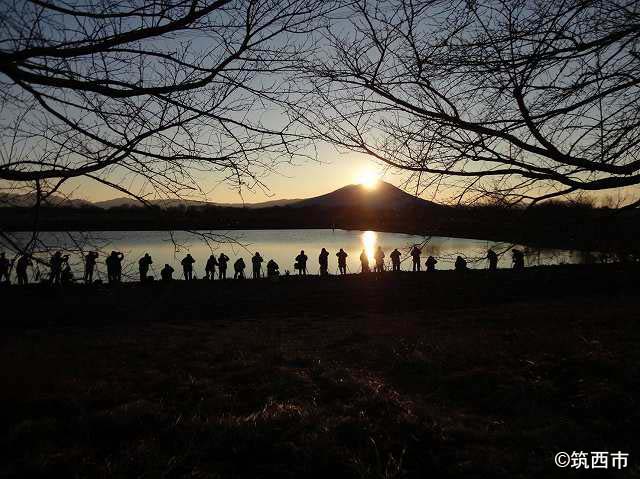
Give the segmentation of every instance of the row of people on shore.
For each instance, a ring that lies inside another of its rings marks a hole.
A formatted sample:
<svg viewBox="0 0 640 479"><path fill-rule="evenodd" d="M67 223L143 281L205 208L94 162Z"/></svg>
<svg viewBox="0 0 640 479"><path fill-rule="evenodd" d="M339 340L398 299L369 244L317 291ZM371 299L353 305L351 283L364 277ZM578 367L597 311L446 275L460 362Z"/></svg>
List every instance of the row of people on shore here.
<svg viewBox="0 0 640 479"><path fill-rule="evenodd" d="M69 263L69 255L63 255L59 250L50 258L48 282L55 284L65 284L73 282L74 278ZM206 261L204 279L212 280L217 276L219 280L227 279L227 271L230 258L222 252L218 257L212 254ZM108 283L118 283L122 281L122 264L125 256L122 252L112 251L105 260ZM361 273L375 272L380 273L385 270L385 254L381 246L374 253L374 264L372 269L368 254L364 249L360 255ZM83 281L89 284L94 282L94 274L99 256L98 252L88 252L84 257L84 270ZM27 267L32 266L32 259L27 255L21 255L15 263L17 281L20 285L28 283ZM139 278L142 283L149 279L149 271L153 264L152 257L146 252L138 261ZM196 260L188 253L181 261L184 279L188 281L195 279L194 268ZM257 251L251 259L252 269L252 277L255 279L263 277L262 268L265 259ZM0 253L0 282L4 281L9 282L10 272L13 263L6 258L4 253ZM295 258L294 269L301 275L306 276L308 257L303 250ZM318 258L320 276L329 275L328 265L330 253L323 247ZM341 248L336 254L339 275L347 275L347 253ZM233 279L244 279L246 266L243 258L238 258L233 264ZM411 259L413 272L421 271L421 250L415 245L410 252ZM401 252L396 248L389 254L392 272L400 272L401 260ZM524 268L524 253L518 249L512 249L513 268L517 270ZM271 258L266 264L266 276L272 278L280 275L280 266ZM176 270L170 265L166 263L160 271L160 278L164 281L171 281ZM486 258L489 265L488 269L492 271L497 269L499 255L489 248ZM467 261L459 255L454 262L455 271L468 270ZM433 256L428 256L425 262L426 271L430 272L435 271L438 260Z"/></svg>

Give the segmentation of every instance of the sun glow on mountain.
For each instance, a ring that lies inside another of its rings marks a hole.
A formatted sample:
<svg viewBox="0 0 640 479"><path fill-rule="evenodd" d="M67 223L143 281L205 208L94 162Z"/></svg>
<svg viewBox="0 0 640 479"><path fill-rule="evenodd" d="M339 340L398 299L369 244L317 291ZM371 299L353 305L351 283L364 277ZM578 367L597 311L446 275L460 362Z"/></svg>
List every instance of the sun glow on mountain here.
<svg viewBox="0 0 640 479"><path fill-rule="evenodd" d="M368 169L361 172L357 178L356 183L363 186L367 189L371 190L376 188L379 182L379 174L375 171L371 169Z"/></svg>

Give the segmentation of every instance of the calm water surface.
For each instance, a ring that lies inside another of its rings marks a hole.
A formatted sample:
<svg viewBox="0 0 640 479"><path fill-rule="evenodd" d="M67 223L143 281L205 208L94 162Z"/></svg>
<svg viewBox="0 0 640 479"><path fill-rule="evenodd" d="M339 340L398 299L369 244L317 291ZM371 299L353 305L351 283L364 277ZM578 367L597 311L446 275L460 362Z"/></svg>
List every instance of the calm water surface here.
<svg viewBox="0 0 640 479"><path fill-rule="evenodd" d="M180 277L180 261L188 251L196 260L194 271L197 277L203 276L206 260L212 252L218 256L222 251L231 258L230 270L236 258L243 257L250 271L250 257L258 250L266 262L273 258L279 265L282 273L289 269L293 275L294 258L302 249L309 257L308 272L314 274L318 272L318 254L323 246L329 251L329 272L333 274L337 268L336 252L342 247L348 254L347 263L350 272L360 272L359 256L362 250L366 250L373 264L373 250L381 245L386 254L385 265L390 266L389 253L396 247L402 252L402 269L406 270L411 268L410 248L415 244L424 244L422 261L423 265L428 255L434 255L438 260L437 269L452 269L456 256L460 255L468 259L470 269L479 269L488 267L485 258L487 248L492 248L499 253L508 249L510 244L462 238L413 236L405 234L367 231L312 229L308 230L246 230L199 232L214 235L223 242L208 243L199 236L184 232L169 233L164 231L91 232L87 248L100 247L104 250L117 250L125 253L124 272L131 279L137 279L137 260L147 252L152 256L154 264L150 272L159 278L159 271L165 263L171 264L176 270L174 277ZM523 247L528 265L571 263L579 263L585 261L581 252L546 249L534 249ZM62 248L72 248L75 241L86 242L87 238L79 233L41 233L42 242ZM71 261L76 278L83 276L80 256L76 255ZM507 253L501 256L499 267L511 267L511 255ZM98 260L98 273L104 277L105 270L103 255ZM17 237L27 238L26 234Z"/></svg>

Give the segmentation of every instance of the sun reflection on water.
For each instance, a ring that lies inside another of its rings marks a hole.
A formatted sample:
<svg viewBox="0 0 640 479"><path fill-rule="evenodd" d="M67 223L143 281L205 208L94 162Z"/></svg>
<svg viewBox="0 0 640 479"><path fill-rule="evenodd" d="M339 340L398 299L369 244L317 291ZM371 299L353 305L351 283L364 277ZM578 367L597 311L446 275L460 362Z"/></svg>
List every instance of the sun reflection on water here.
<svg viewBox="0 0 640 479"><path fill-rule="evenodd" d="M370 264L373 264L374 260L374 256L375 250L377 243L377 234L373 231L365 231L361 236L361 240L365 251L369 260Z"/></svg>

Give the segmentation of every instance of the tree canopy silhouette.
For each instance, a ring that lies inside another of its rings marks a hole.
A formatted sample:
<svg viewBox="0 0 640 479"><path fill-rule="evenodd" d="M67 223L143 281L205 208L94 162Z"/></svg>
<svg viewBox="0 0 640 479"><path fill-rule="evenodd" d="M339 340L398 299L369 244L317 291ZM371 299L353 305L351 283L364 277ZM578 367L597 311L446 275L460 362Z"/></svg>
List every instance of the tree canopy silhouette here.
<svg viewBox="0 0 640 479"><path fill-rule="evenodd" d="M207 198L201 179L206 175L209 189L215 180L239 189L265 186L260 178L281 163L308 154L304 138L286 108L296 93L288 77L298 58L314 47L315 32L335 5L331 0L9 0L3 3L0 18L0 192L0 203L12 204L13 197L34 205L30 240L0 229L1 244L17 253L36 254L58 246L43 243L38 234L39 206L64 191L61 187L73 177L93 180L134 197L150 206L148 199L175 198ZM224 236L211 234L205 240L225 240ZM84 240L76 248L84 254Z"/></svg>
<svg viewBox="0 0 640 479"><path fill-rule="evenodd" d="M411 172L418 191L450 189L459 200L493 196L509 202L534 202L576 192L626 187L640 183L640 88L640 2L619 0L569 1L550 2L538 0L434 0L418 2L411 0L364 0L353 2L343 22L334 22L326 35L326 50L305 65L315 93L303 107L308 125L324 138L342 147L371 155L389 165Z"/></svg>
<svg viewBox="0 0 640 479"><path fill-rule="evenodd" d="M45 198L70 178L86 177L143 199L142 191L161 197L179 197L199 191L198 174L211 172L239 187L260 185L261 173L301 152L300 136L285 112L276 105L286 104L292 91L284 73L290 70L293 59L312 46L309 33L316 29L333 3L319 0L123 0L17 0L4 2L0 25L0 176L6 189L29 190ZM147 184L141 189L135 179Z"/></svg>

